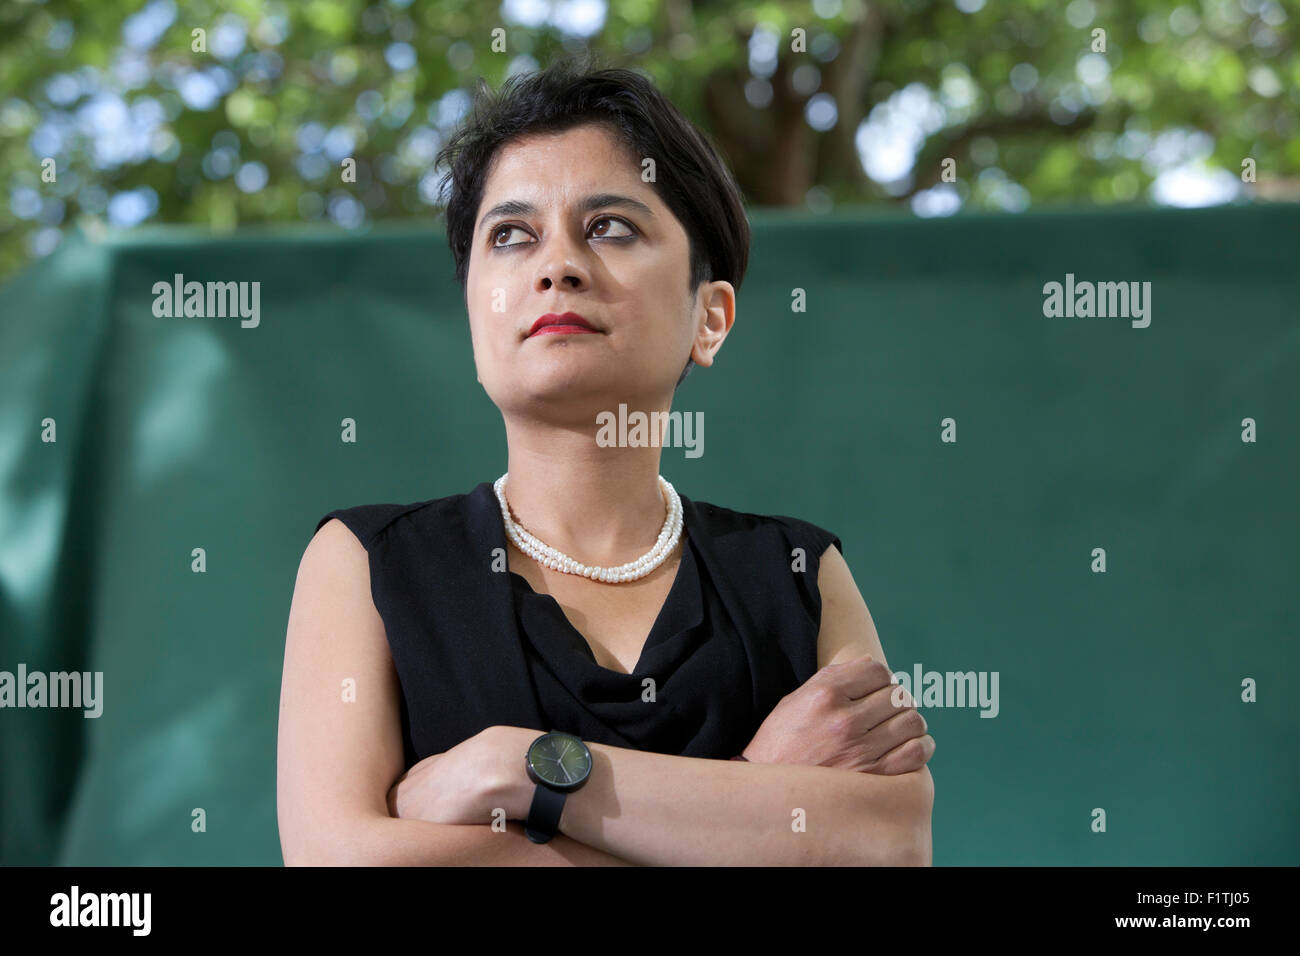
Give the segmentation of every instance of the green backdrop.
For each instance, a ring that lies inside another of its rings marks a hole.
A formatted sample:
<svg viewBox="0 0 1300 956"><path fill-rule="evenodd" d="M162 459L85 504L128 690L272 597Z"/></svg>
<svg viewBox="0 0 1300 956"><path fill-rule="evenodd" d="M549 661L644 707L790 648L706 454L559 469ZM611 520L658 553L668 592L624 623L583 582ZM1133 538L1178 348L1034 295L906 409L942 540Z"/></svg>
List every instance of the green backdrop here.
<svg viewBox="0 0 1300 956"><path fill-rule="evenodd" d="M999 714L990 720L973 707L924 708L936 742L935 864L1290 864L1300 863L1297 771L1297 423L1300 419L1300 206L1261 206L1189 211L1086 211L923 220L846 213L820 217L754 211L753 257L733 332L713 369L696 369L677 393L676 409L706 413L704 456L665 449L662 472L687 496L741 510L804 517L839 534L894 671L998 672ZM285 627L298 561L321 514L351 504L416 501L465 491L505 470L504 428L476 379L461 293L440 228L423 226L352 235L269 230L220 239L182 230L137 231L98 243L74 238L0 292L0 670L104 672L103 716L52 709L0 709L0 863L97 864L280 864L275 795L277 713ZM152 287L178 273L188 280L261 282L260 325L243 329L238 318L156 318ZM1043 316L1043 285L1075 280L1151 282L1151 322ZM356 419L357 442L340 440L342 419ZM207 571L191 571L192 549L202 547ZM193 809L206 812L206 832L191 831ZM55 420L57 441L41 441L44 419ZM1106 572L1093 571L1095 548L1105 549ZM1255 421L1256 441L1242 441L1245 418ZM1094 808L1105 810L1105 832L1093 831ZM796 289L806 293L806 311L791 311Z"/></svg>

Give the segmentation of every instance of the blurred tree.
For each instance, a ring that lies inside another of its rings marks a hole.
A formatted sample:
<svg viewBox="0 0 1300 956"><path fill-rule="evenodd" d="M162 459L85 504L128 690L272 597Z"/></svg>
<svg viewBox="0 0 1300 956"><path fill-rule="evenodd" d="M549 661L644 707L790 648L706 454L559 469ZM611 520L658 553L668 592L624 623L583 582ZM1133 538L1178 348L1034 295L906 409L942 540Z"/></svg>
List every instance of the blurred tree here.
<svg viewBox="0 0 1300 956"><path fill-rule="evenodd" d="M1012 4L976 0L811 0L626 0L608 5L486 4L460 0L149 1L19 0L0 6L0 163L7 189L0 206L0 277L54 246L73 223L196 222L221 231L248 222L326 220L353 229L377 219L429 218L437 208L433 155L470 105L467 93L480 75L497 87L506 76L542 66L567 50L590 46L608 62L643 70L718 143L754 205L905 203L924 216L972 208L1023 209L1032 202L1212 202L1243 198L1295 198L1300 164L1300 61L1294 44L1300 0L1024 0ZM504 52L494 52L495 29L504 29ZM1256 185L1243 185L1243 166L1251 167ZM355 182L342 174L355 161Z"/></svg>

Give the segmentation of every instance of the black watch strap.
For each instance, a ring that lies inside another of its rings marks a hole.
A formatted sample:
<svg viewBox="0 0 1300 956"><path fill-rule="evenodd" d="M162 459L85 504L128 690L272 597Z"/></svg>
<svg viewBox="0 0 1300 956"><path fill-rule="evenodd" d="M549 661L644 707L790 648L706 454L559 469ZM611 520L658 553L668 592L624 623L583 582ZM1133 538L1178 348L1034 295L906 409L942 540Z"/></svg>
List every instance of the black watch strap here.
<svg viewBox="0 0 1300 956"><path fill-rule="evenodd" d="M525 826L525 834L534 843L547 843L558 831L561 816L567 796L565 792L555 790L541 784L537 784Z"/></svg>

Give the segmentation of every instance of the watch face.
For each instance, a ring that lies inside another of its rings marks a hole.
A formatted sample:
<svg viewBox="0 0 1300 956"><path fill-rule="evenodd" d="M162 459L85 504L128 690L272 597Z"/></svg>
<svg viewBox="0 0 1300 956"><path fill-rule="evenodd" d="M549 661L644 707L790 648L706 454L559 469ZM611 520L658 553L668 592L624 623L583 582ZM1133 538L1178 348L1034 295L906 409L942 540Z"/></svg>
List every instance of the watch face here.
<svg viewBox="0 0 1300 956"><path fill-rule="evenodd" d="M543 782L558 789L569 789L583 782L591 771L592 763L590 752L579 738L559 731L541 736L531 745L528 753L529 765Z"/></svg>

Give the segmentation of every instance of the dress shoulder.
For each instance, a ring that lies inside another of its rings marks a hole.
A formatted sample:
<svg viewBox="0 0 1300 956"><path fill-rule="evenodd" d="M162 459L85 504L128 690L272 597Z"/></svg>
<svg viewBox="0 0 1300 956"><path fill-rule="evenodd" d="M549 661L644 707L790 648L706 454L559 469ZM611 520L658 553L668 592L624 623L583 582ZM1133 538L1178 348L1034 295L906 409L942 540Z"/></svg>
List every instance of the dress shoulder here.
<svg viewBox="0 0 1300 956"><path fill-rule="evenodd" d="M422 518L436 519L440 512L454 510L466 496L462 494L408 504L384 503L362 505L336 509L322 516L316 524L313 534L332 518L337 518L348 527L368 551L374 542L401 520L418 514Z"/></svg>
<svg viewBox="0 0 1300 956"><path fill-rule="evenodd" d="M833 532L808 520L785 515L765 515L740 511L697 500L694 504L699 514L706 522L712 535L749 535L767 530L779 532L792 546L803 547L811 560L817 561L833 543L843 556L842 540Z"/></svg>
<svg viewBox="0 0 1300 956"><path fill-rule="evenodd" d="M820 558L832 544L843 555L843 543L837 534L807 520L786 516L771 516L771 519L783 525L792 539L810 541L816 557Z"/></svg>

